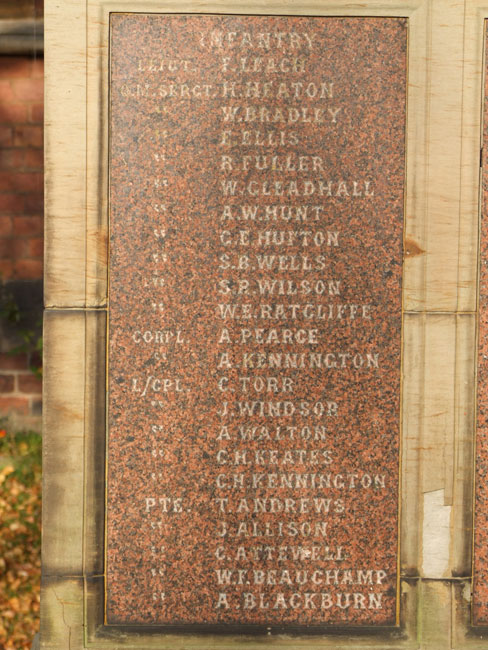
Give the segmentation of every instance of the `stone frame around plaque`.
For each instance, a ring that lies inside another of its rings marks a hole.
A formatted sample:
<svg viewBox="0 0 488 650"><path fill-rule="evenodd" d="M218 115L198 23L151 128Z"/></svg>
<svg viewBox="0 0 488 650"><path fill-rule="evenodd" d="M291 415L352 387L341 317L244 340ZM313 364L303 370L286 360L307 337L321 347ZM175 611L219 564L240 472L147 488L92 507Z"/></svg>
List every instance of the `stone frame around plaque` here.
<svg viewBox="0 0 488 650"><path fill-rule="evenodd" d="M483 159L487 155L482 131L486 129L485 119L486 111L486 67L487 63L486 36L488 25L488 3L484 0L474 0L470 5L466 14L465 27L466 38L465 51L465 59L468 65L469 73L466 77L465 93L467 97L475 101L479 112L474 120L477 133L477 146L480 152L479 164L480 170L478 209L479 240L477 244L477 297L480 301L480 273L481 265L486 262L481 257L481 224L483 217L482 210L486 211L486 205L483 207L482 173ZM479 353L481 343L479 303L477 304L476 315L476 334L475 338L476 352L475 367L473 371L474 379L470 399L474 403L473 424L473 462L472 467L473 477L471 485L472 489L472 506L473 510L471 562L469 569L469 589L473 591L476 568L476 551L475 538L480 539L477 534L476 487L480 477L478 473L478 415L480 386L478 376ZM456 612L457 622L457 639L460 648L486 648L487 625L477 624L471 606L471 599L466 597L458 601L460 605ZM465 584L465 593L468 588Z"/></svg>
<svg viewBox="0 0 488 650"><path fill-rule="evenodd" d="M104 570L105 376L107 269L108 23L110 12L134 12L134 2L91 0L46 1L46 267L43 561L41 647L49 650L130 648L265 648L417 648L421 640L425 648L479 647L481 635L469 632L469 596L471 569L471 520L474 405L472 401L476 316L479 126L481 80L482 24L488 9L471 3L465 18L463 1L435 0L367 1L360 6L346 0L298 2L258 1L235 4L220 2L201 3L148 0L137 1L137 12L407 17L409 32L404 287L400 560L400 627L358 631L344 626L313 637L279 634L268 636L170 634L104 624L103 574Z"/></svg>

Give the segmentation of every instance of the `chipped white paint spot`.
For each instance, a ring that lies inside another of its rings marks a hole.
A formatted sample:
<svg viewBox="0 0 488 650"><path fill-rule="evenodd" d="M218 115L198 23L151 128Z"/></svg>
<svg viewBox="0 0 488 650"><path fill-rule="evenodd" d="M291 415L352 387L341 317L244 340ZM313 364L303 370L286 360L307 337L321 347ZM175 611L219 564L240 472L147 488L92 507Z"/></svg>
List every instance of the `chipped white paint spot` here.
<svg viewBox="0 0 488 650"><path fill-rule="evenodd" d="M444 489L424 493L423 524L423 551L422 572L424 577L431 578L441 578L446 577L449 566L450 528L451 506L444 506Z"/></svg>

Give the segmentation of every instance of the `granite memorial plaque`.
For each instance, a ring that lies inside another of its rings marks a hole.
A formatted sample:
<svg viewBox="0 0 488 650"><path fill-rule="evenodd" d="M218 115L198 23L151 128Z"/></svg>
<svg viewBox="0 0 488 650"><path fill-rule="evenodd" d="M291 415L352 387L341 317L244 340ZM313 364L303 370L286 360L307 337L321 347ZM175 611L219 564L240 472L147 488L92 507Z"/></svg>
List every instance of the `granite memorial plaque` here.
<svg viewBox="0 0 488 650"><path fill-rule="evenodd" d="M477 436L476 441L476 473L473 570L473 602L472 615L474 625L488 625L488 548L486 532L488 528L488 483L487 479L488 465L488 348L488 217L487 209L488 203L488 164L485 150L488 133L488 105L486 98L488 80L487 67L485 61L484 80L483 131L482 135L483 143L481 166L481 218L480 241L479 313L478 372ZM488 35L485 24L485 49Z"/></svg>
<svg viewBox="0 0 488 650"><path fill-rule="evenodd" d="M398 623L398 555L402 288L405 152L407 20L403 18L357 18L207 15L113 14L111 18L110 217L106 559L106 619L108 624L229 629L300 629L333 625L390 626Z"/></svg>

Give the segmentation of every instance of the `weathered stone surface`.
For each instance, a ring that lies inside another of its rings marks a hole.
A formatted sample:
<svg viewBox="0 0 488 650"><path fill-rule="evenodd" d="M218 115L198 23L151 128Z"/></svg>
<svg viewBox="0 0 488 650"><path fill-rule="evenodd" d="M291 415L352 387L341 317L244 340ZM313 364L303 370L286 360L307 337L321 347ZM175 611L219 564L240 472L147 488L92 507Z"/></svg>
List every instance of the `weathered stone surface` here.
<svg viewBox="0 0 488 650"><path fill-rule="evenodd" d="M107 556L107 622L153 625L394 625L397 620L397 570L402 258L406 76L406 20L397 19L136 15L115 14L111 26L110 294L108 367Z"/></svg>
<svg viewBox="0 0 488 650"><path fill-rule="evenodd" d="M488 540L487 536L488 522L488 484L487 480L488 464L488 307L488 275L487 271L488 257L488 179L487 174L488 164L485 150L482 162L482 168L480 254L481 258L479 288L479 334L478 357L478 400L476 454L475 524L474 539L473 612L473 621L475 625L488 625ZM485 68L485 95L483 111L483 146L486 147L488 132L488 105L486 98L488 76ZM487 32L484 38L488 38Z"/></svg>

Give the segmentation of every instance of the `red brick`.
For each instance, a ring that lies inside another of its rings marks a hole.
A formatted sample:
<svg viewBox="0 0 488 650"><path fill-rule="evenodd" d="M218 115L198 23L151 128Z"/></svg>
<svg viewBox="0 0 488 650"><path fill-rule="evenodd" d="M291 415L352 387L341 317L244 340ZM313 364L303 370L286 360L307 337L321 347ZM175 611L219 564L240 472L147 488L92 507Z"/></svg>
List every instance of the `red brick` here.
<svg viewBox="0 0 488 650"><path fill-rule="evenodd" d="M34 14L36 18L42 18L44 14L44 0L34 0Z"/></svg>
<svg viewBox="0 0 488 650"><path fill-rule="evenodd" d="M43 217L39 216L17 216L13 218L13 229L15 236L32 235L37 235L43 233Z"/></svg>
<svg viewBox="0 0 488 650"><path fill-rule="evenodd" d="M44 151L41 149L24 149L25 153L25 166L34 168L40 171L44 170Z"/></svg>
<svg viewBox="0 0 488 650"><path fill-rule="evenodd" d="M34 258L43 259L44 249L44 238L32 238L28 240L28 253L29 257Z"/></svg>
<svg viewBox="0 0 488 650"><path fill-rule="evenodd" d="M38 168L42 170L44 162L43 157L43 149L25 149L25 163L26 167L31 168Z"/></svg>
<svg viewBox="0 0 488 650"><path fill-rule="evenodd" d="M43 194L44 182L44 175L42 171L36 172L27 172L20 174L22 183L22 190L27 191L30 193L37 193L41 195Z"/></svg>
<svg viewBox="0 0 488 650"><path fill-rule="evenodd" d="M43 78L44 76L44 63L43 59L36 59L36 60L32 62L32 76L35 78Z"/></svg>
<svg viewBox="0 0 488 650"><path fill-rule="evenodd" d="M31 147L43 147L43 130L41 126L23 126L15 128L14 139L14 146Z"/></svg>
<svg viewBox="0 0 488 650"><path fill-rule="evenodd" d="M41 149L25 149L25 161L26 167L36 167L41 170L44 168L44 151Z"/></svg>
<svg viewBox="0 0 488 650"><path fill-rule="evenodd" d="M12 172L8 172L2 171L4 172L0 172L0 191L12 190L13 191L18 191L19 187L19 183L18 174Z"/></svg>
<svg viewBox="0 0 488 650"><path fill-rule="evenodd" d="M0 191L7 191L12 190L28 192L41 192L43 185L43 174L39 172L12 172L0 171Z"/></svg>
<svg viewBox="0 0 488 650"><path fill-rule="evenodd" d="M15 97L10 80L0 80L0 101L2 104L7 103L15 102Z"/></svg>
<svg viewBox="0 0 488 650"><path fill-rule="evenodd" d="M43 99L44 88L43 79L39 78L35 79L31 78L21 78L12 81L13 89L17 99L22 101L39 102Z"/></svg>
<svg viewBox="0 0 488 650"><path fill-rule="evenodd" d="M23 189L31 193L36 193L43 196L44 186L44 176L43 171L38 171L36 172L26 172L22 175L24 176Z"/></svg>
<svg viewBox="0 0 488 650"><path fill-rule="evenodd" d="M30 108L30 121L34 123L43 123L44 117L44 104L33 104Z"/></svg>
<svg viewBox="0 0 488 650"><path fill-rule="evenodd" d="M13 257L12 252L11 243L12 245L12 239L8 238L0 238L0 259L9 259Z"/></svg>
<svg viewBox="0 0 488 650"><path fill-rule="evenodd" d="M14 375L4 375L0 374L0 393L5 393L12 392L14 389L14 379L15 379Z"/></svg>
<svg viewBox="0 0 488 650"><path fill-rule="evenodd" d="M12 224L13 218L9 216L0 216L0 237L4 237L11 234L12 230Z"/></svg>
<svg viewBox="0 0 488 650"><path fill-rule="evenodd" d="M42 381L30 372L31 373L18 375L17 378L18 390L21 392L31 394L38 394L42 392Z"/></svg>
<svg viewBox="0 0 488 650"><path fill-rule="evenodd" d="M8 237L6 238L0 238L0 259L5 260L11 260L24 259L30 257L29 252L29 241L25 238L16 238Z"/></svg>
<svg viewBox="0 0 488 650"><path fill-rule="evenodd" d="M25 259L23 260L15 260L13 267L13 277L20 279L39 279L43 277L43 265L42 261Z"/></svg>
<svg viewBox="0 0 488 650"><path fill-rule="evenodd" d="M4 56L0 66L0 79L9 79L29 77L32 73L32 62L30 58L24 57L8 57Z"/></svg>
<svg viewBox="0 0 488 650"><path fill-rule="evenodd" d="M0 193L0 215L11 214L22 214L24 210L27 198L17 194L11 193Z"/></svg>
<svg viewBox="0 0 488 650"><path fill-rule="evenodd" d="M0 356L0 370L28 370L28 355L23 353L14 355L3 353Z"/></svg>
<svg viewBox="0 0 488 650"><path fill-rule="evenodd" d="M15 103L7 103L0 106L0 123L7 124L19 124L24 123L28 121L28 108L25 104Z"/></svg>
<svg viewBox="0 0 488 650"><path fill-rule="evenodd" d="M18 413L27 414L29 411L29 399L26 397L0 397L0 412L9 412L14 411Z"/></svg>
<svg viewBox="0 0 488 650"><path fill-rule="evenodd" d="M10 260L0 260L0 275L3 280L10 279L13 277L13 262Z"/></svg>
<svg viewBox="0 0 488 650"><path fill-rule="evenodd" d="M21 259L31 257L30 252L30 240L27 238L14 238L9 240L0 240L0 254L4 258Z"/></svg>
<svg viewBox="0 0 488 650"><path fill-rule="evenodd" d="M8 147L13 145L13 129L10 127L0 126L0 145Z"/></svg>
<svg viewBox="0 0 488 650"><path fill-rule="evenodd" d="M42 214L44 209L44 201L42 193L34 195L27 195L24 197L25 201L23 207L23 213L26 215L35 215Z"/></svg>
<svg viewBox="0 0 488 650"><path fill-rule="evenodd" d="M25 158L25 151L21 149L0 149L0 170L13 169L19 169L23 167Z"/></svg>

